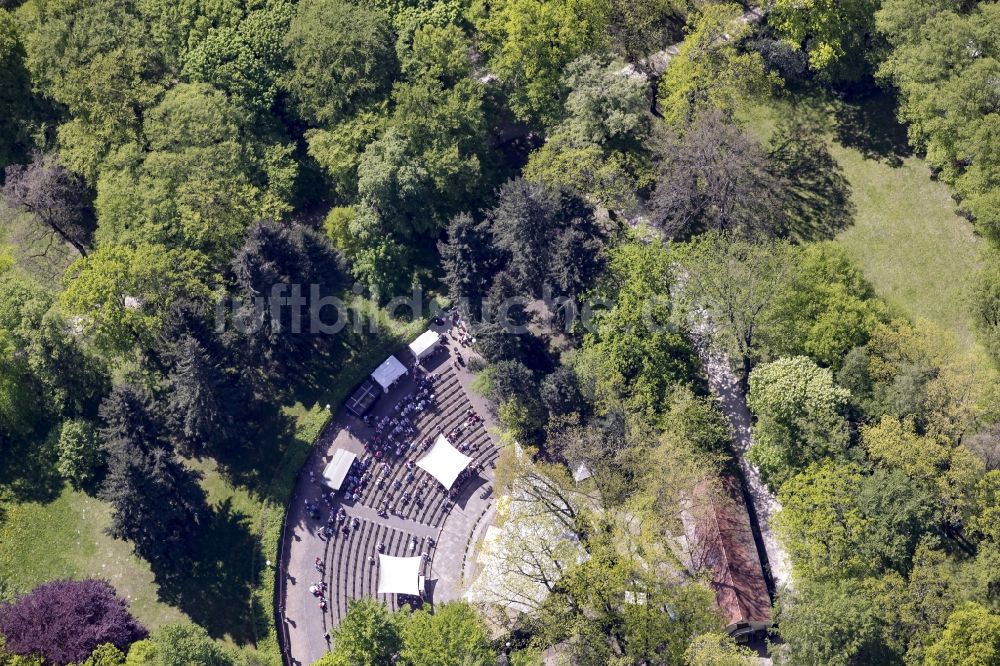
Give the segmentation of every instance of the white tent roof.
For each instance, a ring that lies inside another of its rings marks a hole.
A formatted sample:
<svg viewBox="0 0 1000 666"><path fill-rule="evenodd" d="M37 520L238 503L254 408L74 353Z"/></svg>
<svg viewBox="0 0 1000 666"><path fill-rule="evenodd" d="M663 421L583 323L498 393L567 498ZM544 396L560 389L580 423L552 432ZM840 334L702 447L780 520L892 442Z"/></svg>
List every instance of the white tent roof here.
<svg viewBox="0 0 1000 666"><path fill-rule="evenodd" d="M444 435L439 435L428 453L415 464L420 467L436 478L446 489L450 489L457 477L471 463L472 458L462 453L453 446Z"/></svg>
<svg viewBox="0 0 1000 666"><path fill-rule="evenodd" d="M592 472L586 463L581 462L575 469L573 476L574 481L578 483L590 478L593 476Z"/></svg>
<svg viewBox="0 0 1000 666"><path fill-rule="evenodd" d="M419 582L422 557L398 557L379 554L379 579L377 593L382 594L402 594L416 596L420 596Z"/></svg>
<svg viewBox="0 0 1000 666"><path fill-rule="evenodd" d="M401 377L407 373L406 367L394 356L389 356L376 370L371 373L371 377L382 387L384 392L388 392L389 388Z"/></svg>
<svg viewBox="0 0 1000 666"><path fill-rule="evenodd" d="M428 330L409 344L409 349L417 360L421 359L434 350L440 339L440 335L436 332L432 330Z"/></svg>
<svg viewBox="0 0 1000 666"><path fill-rule="evenodd" d="M349 451L342 449L338 449L334 454L331 460L324 469L323 474L323 479L326 485L335 490L339 490L352 464L356 458L355 454Z"/></svg>

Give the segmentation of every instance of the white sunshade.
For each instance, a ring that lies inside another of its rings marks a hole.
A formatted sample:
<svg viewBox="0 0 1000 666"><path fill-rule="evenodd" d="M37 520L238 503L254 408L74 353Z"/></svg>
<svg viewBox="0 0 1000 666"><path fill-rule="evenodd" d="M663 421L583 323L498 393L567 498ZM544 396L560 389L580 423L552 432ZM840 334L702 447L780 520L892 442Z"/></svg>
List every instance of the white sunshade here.
<svg viewBox="0 0 1000 666"><path fill-rule="evenodd" d="M355 453L342 449L338 449L331 460L324 469L323 474L324 483L333 490L339 490L356 457Z"/></svg>
<svg viewBox="0 0 1000 666"><path fill-rule="evenodd" d="M419 556L413 557L399 557L379 554L379 579L377 593L382 594L401 594L415 596L420 596L420 570L423 558Z"/></svg>
<svg viewBox="0 0 1000 666"><path fill-rule="evenodd" d="M436 478L448 491L459 475L471 463L472 458L462 453L451 444L444 435L439 435L428 453L415 464L420 467Z"/></svg>
<svg viewBox="0 0 1000 666"><path fill-rule="evenodd" d="M414 357L419 360L432 353L439 342L441 336L433 330L428 330L409 344L409 348Z"/></svg>
<svg viewBox="0 0 1000 666"><path fill-rule="evenodd" d="M394 383L401 377L407 374L407 368L394 356L389 356L376 370L371 373L371 377L381 386L384 392L388 392Z"/></svg>

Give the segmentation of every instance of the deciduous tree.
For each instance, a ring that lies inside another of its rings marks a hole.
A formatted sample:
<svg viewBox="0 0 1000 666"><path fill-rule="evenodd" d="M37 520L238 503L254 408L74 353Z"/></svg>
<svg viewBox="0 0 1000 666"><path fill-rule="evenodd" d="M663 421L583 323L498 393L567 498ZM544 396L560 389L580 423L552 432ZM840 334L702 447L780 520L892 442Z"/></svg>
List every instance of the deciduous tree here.
<svg viewBox="0 0 1000 666"><path fill-rule="evenodd" d="M290 93L302 118L313 125L332 125L346 118L355 110L386 95L398 68L390 23L380 11L344 0L310 0L298 4L284 42L293 66L285 80L285 85Z"/></svg>
<svg viewBox="0 0 1000 666"><path fill-rule="evenodd" d="M750 375L747 403L758 419L753 429L754 441L748 456L760 469L765 482L773 489L779 488L798 471L824 458L842 455L848 443L847 423L843 413L850 393L835 384L830 370L820 368L804 356L778 360L758 367Z"/></svg>
<svg viewBox="0 0 1000 666"><path fill-rule="evenodd" d="M41 654L50 663L60 666L86 660L99 645L109 643L121 650L127 650L130 645L146 636L148 631L129 613L127 602L118 596L112 586L106 581L89 579L77 581L62 580L43 584L12 602L0 606L0 631L6 640L6 650L21 655Z"/></svg>

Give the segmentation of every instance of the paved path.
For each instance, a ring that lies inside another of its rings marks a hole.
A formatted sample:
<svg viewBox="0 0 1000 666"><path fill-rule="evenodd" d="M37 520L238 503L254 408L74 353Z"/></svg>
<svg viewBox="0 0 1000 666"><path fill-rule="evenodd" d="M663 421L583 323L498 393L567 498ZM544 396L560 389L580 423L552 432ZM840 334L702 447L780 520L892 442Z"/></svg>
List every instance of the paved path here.
<svg viewBox="0 0 1000 666"><path fill-rule="evenodd" d="M774 516L781 508L779 502L762 481L758 469L746 460L746 453L752 444L752 418L741 387L731 367L728 357L720 351L711 349L703 336L698 346L712 392L716 397L733 433L732 449L742 473L744 493L750 501L751 523L757 533L759 550L763 547L761 558L772 594L790 585L791 564L787 554L774 535L771 525ZM702 327L702 336L706 327Z"/></svg>
<svg viewBox="0 0 1000 666"><path fill-rule="evenodd" d="M348 515L348 525L357 517L360 526L345 537L340 534L328 541L318 532L325 522L312 520L306 513L306 501L318 504L324 519L328 510L321 500L319 480L324 466L339 447L364 456L363 438L369 435L368 427L342 409L318 440L300 475L287 513L282 568L284 578L278 592L280 630L285 630L286 648L292 664L307 666L320 658L329 648L324 637L338 622L347 599L362 596L375 596L394 608L399 600L394 596L373 594L378 566L369 564L376 544L384 541L387 554L406 555L427 553L429 561L425 567L429 593L426 600L433 604L461 598L467 585L466 562L472 559L471 551L484 527L493 520L493 468L488 465L464 484L451 509L442 507L405 518L393 514L382 518L375 507L380 505L382 491L366 491L358 502L337 502ZM451 362L456 348L468 359L470 352L449 338L450 349L432 370L444 374L450 387L448 404L422 417L436 429L444 419L462 419L469 405L483 418L486 430L494 428L484 399L468 389L473 377L463 365L456 370ZM414 387L409 377L378 402L373 413L388 413L399 398ZM322 611L308 589L312 582L328 581L328 610ZM492 439L480 429L474 438L493 447ZM484 447L476 460L496 458ZM326 564L322 574L314 567L317 556ZM408 351L396 353L405 363ZM401 462L393 462L393 469L400 469ZM430 433L421 430L418 438Z"/></svg>

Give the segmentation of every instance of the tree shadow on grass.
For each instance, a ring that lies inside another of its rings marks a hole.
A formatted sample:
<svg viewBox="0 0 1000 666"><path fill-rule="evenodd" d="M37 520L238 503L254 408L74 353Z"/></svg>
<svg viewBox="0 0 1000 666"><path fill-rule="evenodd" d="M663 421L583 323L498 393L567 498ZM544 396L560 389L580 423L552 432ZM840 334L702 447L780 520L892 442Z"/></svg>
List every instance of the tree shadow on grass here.
<svg viewBox="0 0 1000 666"><path fill-rule="evenodd" d="M154 565L160 600L179 608L216 638L229 637L240 646L253 642L253 618L250 608L253 581L258 573L253 569L260 566L259 558L255 558L258 543L253 533L250 516L234 509L228 499L213 509L194 548L193 561L184 571L161 571Z"/></svg>
<svg viewBox="0 0 1000 666"><path fill-rule="evenodd" d="M782 200L786 234L795 241L808 241L829 239L853 224L855 209L848 180L836 159L830 154L823 131L814 118L803 115L789 118L780 123L771 139L770 152L771 163L782 184Z"/></svg>
<svg viewBox="0 0 1000 666"><path fill-rule="evenodd" d="M883 161L894 167L902 164L902 159L913 154L908 142L906 127L898 121L896 114L896 102L894 96L879 88L873 86L846 92L834 105L834 118L836 125L836 140L845 147L857 149L868 159Z"/></svg>

